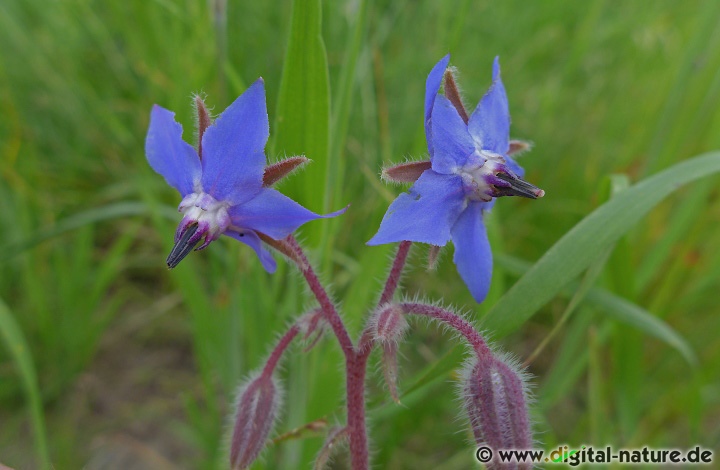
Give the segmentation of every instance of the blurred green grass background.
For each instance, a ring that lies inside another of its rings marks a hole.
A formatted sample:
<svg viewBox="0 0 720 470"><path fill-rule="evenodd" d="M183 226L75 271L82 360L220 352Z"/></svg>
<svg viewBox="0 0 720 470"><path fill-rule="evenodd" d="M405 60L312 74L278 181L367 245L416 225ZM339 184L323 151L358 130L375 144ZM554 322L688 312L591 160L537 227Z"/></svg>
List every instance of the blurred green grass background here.
<svg viewBox="0 0 720 470"><path fill-rule="evenodd" d="M314 222L301 230L355 333L376 298L392 247L364 247L375 232L387 205L402 188L386 187L379 181L382 164L426 155L421 113L426 73L448 51L459 72L467 103L476 103L489 84L493 56L500 55L516 137L533 141L535 149L521 159L529 179L548 193L542 201L501 200L491 216L493 247L499 260L491 297L483 305L475 305L446 253L437 272L425 273L422 247L414 247L413 268L405 283L408 295L420 294L470 309L470 317L480 319L518 277L518 261L539 259L564 233L607 199L610 174L626 174L634 182L699 153L720 148L720 2L323 1L321 32L326 54L312 63L288 63L286 52L324 51L318 37L290 39L292 2L5 0L0 4L0 297L28 347L0 348L0 462L19 469L43 467L42 444L33 437L43 420L52 468L225 468L225 427L239 379L259 366L288 321L312 305L299 277L282 262L270 277L259 266L252 252L226 239L168 271L163 264L177 221L177 196L147 165L142 146L153 102L173 110L192 139L191 93L204 92L217 114L259 76L265 77L272 131L269 157L271 160L302 150L316 162L280 188L315 211L352 204L351 209L332 223ZM675 348L613 319L586 298L531 365L537 400L534 410L538 440L549 448L560 443L626 446L682 447L698 444L720 450L720 203L716 177L691 184L658 206L617 244L593 283L654 313L684 338L699 359L690 367ZM380 374L370 374L369 397L373 459L379 468L473 469L474 449L455 398L452 368L462 359L450 335L419 325L402 349L400 389L413 390L403 397L404 407L390 404ZM328 339L309 354L295 354L284 363L287 394L278 436L314 422L321 431L301 430L271 445L257 468L306 469L322 443L322 430L342 419L342 374L337 346ZM547 337L569 304L560 296L500 344L523 360ZM297 133L281 118L282 100L309 101L315 134ZM329 103L318 102L308 87L322 87L323 75L308 80L291 75L305 66L323 67L326 59ZM42 408L29 413L26 378L17 355L33 361ZM300 31L313 31L312 12L320 3L298 0L294 6ZM334 468L345 468L340 450ZM281 99L281 79L290 96Z"/></svg>

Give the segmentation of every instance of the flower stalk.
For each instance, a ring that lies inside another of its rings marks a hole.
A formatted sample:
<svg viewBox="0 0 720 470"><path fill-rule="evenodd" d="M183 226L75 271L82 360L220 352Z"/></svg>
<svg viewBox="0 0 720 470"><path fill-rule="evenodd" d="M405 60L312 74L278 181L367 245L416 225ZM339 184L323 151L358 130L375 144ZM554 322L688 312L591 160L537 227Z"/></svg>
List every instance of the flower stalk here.
<svg viewBox="0 0 720 470"><path fill-rule="evenodd" d="M381 177L390 182L413 184L390 205L378 232L367 244L399 243L385 282L360 337L355 344L338 310L293 232L305 223L342 214L345 209L324 215L314 213L272 188L275 184L309 162L305 156L295 156L267 165L264 148L270 135L263 80L257 80L214 121L202 97L194 96L197 125L197 147L182 141L182 127L175 121L173 112L154 106L146 142L147 161L183 197L178 209L183 215L166 265L173 269L192 251L202 250L224 234L251 247L268 273L276 271L276 261L267 250L268 246L296 264L319 305L300 317L279 340L259 372L239 389L230 452L231 468L247 469L266 445L279 410L282 393L275 372L282 357L298 335L309 351L320 339L328 324L342 351L345 363L346 423L331 430L316 460L316 468L324 467L336 442L348 440L352 470L368 470L370 464L365 401L367 368L372 351L378 346L391 398L399 404L397 354L408 329L408 315L428 317L456 331L472 348L461 388L465 407L476 442L498 448L528 448L532 441L527 410L527 391L523 374L512 361L493 352L481 334L463 317L438 305L393 300L401 282L413 242L429 243L428 268L435 268L441 247L452 241L455 246L453 261L475 300L481 303L487 294L492 270L492 255L482 217L499 196L520 196L537 200L545 193L523 179L524 171L510 156L530 149L529 143L509 139L510 116L497 58L493 67L492 84L473 113L467 113L447 55L437 63L426 80L425 123L429 159L398 164L384 169Z"/></svg>

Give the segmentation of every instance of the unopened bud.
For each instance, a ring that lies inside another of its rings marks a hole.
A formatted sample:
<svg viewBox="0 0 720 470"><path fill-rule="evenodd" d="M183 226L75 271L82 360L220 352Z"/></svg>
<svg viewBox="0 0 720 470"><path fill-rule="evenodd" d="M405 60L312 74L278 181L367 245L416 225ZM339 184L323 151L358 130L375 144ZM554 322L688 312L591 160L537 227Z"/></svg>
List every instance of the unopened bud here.
<svg viewBox="0 0 720 470"><path fill-rule="evenodd" d="M258 456L266 444L277 414L281 399L279 389L272 376L262 374L241 387L238 395L236 416L231 445L230 463L233 470L248 468Z"/></svg>
<svg viewBox="0 0 720 470"><path fill-rule="evenodd" d="M323 336L327 322L325 320L322 309L318 307L300 317L297 322L299 328L306 345L303 350L305 352L311 350L319 341Z"/></svg>
<svg viewBox="0 0 720 470"><path fill-rule="evenodd" d="M395 183L414 183L422 174L426 170L431 169L431 162L429 161L421 161L407 162L384 168L381 175L382 179L388 182Z"/></svg>
<svg viewBox="0 0 720 470"><path fill-rule="evenodd" d="M369 321L369 328L375 342L383 344L390 343L397 343L401 340L408 328L408 325L401 307L395 304L387 304L381 308L373 315Z"/></svg>
<svg viewBox="0 0 720 470"><path fill-rule="evenodd" d="M309 159L304 156L293 156L268 166L265 168L263 176L263 186L268 187L273 185L310 161Z"/></svg>
<svg viewBox="0 0 720 470"><path fill-rule="evenodd" d="M397 385L398 373L397 356L398 344L405 334L408 328L408 324L402 309L399 305L390 304L383 307L379 310L371 317L368 328L375 342L379 343L383 351L382 363L384 376L391 396L396 403L400 403Z"/></svg>
<svg viewBox="0 0 720 470"><path fill-rule="evenodd" d="M486 445L495 450L504 449L526 450L531 448L532 440L528 415L526 394L527 390L519 373L512 366L487 353L469 364L465 371L462 392L466 409L477 445ZM509 468L494 460L488 463L488 468ZM525 464L521 462L514 462L513 468L532 468L532 464Z"/></svg>

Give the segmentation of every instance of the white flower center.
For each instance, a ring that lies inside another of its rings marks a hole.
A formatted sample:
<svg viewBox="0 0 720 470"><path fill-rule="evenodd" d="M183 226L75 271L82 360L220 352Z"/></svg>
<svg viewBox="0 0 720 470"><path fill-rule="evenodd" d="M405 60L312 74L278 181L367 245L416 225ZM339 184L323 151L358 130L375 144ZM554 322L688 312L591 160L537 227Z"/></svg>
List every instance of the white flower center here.
<svg viewBox="0 0 720 470"><path fill-rule="evenodd" d="M201 192L196 192L187 195L182 201L177 210L185 215L183 220L196 222L199 230L207 234L205 239L209 241L217 239L229 226L231 222L227 209L229 205L227 202L219 202L207 193Z"/></svg>
<svg viewBox="0 0 720 470"><path fill-rule="evenodd" d="M472 200L488 202L492 200L494 191L493 186L488 180L496 174L499 170L505 166L505 160L503 156L486 150L477 150L469 157L467 163L463 166L458 168L456 173L462 177L465 187L467 197Z"/></svg>

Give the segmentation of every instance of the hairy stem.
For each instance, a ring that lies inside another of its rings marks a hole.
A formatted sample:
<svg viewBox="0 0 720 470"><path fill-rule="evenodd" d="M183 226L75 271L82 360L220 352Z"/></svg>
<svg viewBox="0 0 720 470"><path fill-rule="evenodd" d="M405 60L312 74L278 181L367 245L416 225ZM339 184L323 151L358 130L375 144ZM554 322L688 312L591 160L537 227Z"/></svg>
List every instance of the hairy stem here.
<svg viewBox="0 0 720 470"><path fill-rule="evenodd" d="M355 355L354 347L351 339L344 324L335 307L314 271L304 252L293 235L289 235L286 239L288 243L296 252L302 263L297 263L311 290L318 301L326 319L334 332L347 359Z"/></svg>
<svg viewBox="0 0 720 470"><path fill-rule="evenodd" d="M289 345L299 332L299 326L294 325L285 333L271 353L262 371L261 375L269 379L272 375L274 370L282 355Z"/></svg>
<svg viewBox="0 0 720 470"><path fill-rule="evenodd" d="M353 359L347 361L347 386L348 428L352 466L353 470L366 470L369 464L365 409L364 384L369 356L373 347L372 335L369 330L364 330ZM398 286L412 242L408 241L402 241L399 246L378 304L378 306L390 302Z"/></svg>
<svg viewBox="0 0 720 470"><path fill-rule="evenodd" d="M402 241L399 245L398 250L379 301L378 306L382 305L392 300L392 298L398 286L407 258L412 242L410 241Z"/></svg>
<svg viewBox="0 0 720 470"><path fill-rule="evenodd" d="M444 323L452 328L465 337L468 342L473 348L478 357L482 358L491 356L491 352L483 338L470 323L458 315L440 307L418 303L401 303L400 306L404 313L421 315L433 318Z"/></svg>
<svg viewBox="0 0 720 470"><path fill-rule="evenodd" d="M399 284L407 259L412 243L411 241L403 241L399 244L398 249L383 290L378 303L378 307L391 301L394 294ZM372 336L369 331L365 330L362 335L358 343L358 353L362 355L368 356L372 350Z"/></svg>
<svg viewBox="0 0 720 470"><path fill-rule="evenodd" d="M350 445L350 451L353 470L367 470L369 466L368 446L365 411L365 385L364 385L368 355L359 352L346 361L347 375L346 379L347 395L347 423Z"/></svg>
<svg viewBox="0 0 720 470"><path fill-rule="evenodd" d="M295 238L291 234L286 240L289 246L295 250L301 262L297 264L312 291L319 303L323 313L338 340L345 356L347 405L347 427L350 445L350 451L353 470L367 470L369 466L369 458L365 411L365 388L364 383L368 356L355 348L344 324L335 307L314 271L304 252Z"/></svg>

